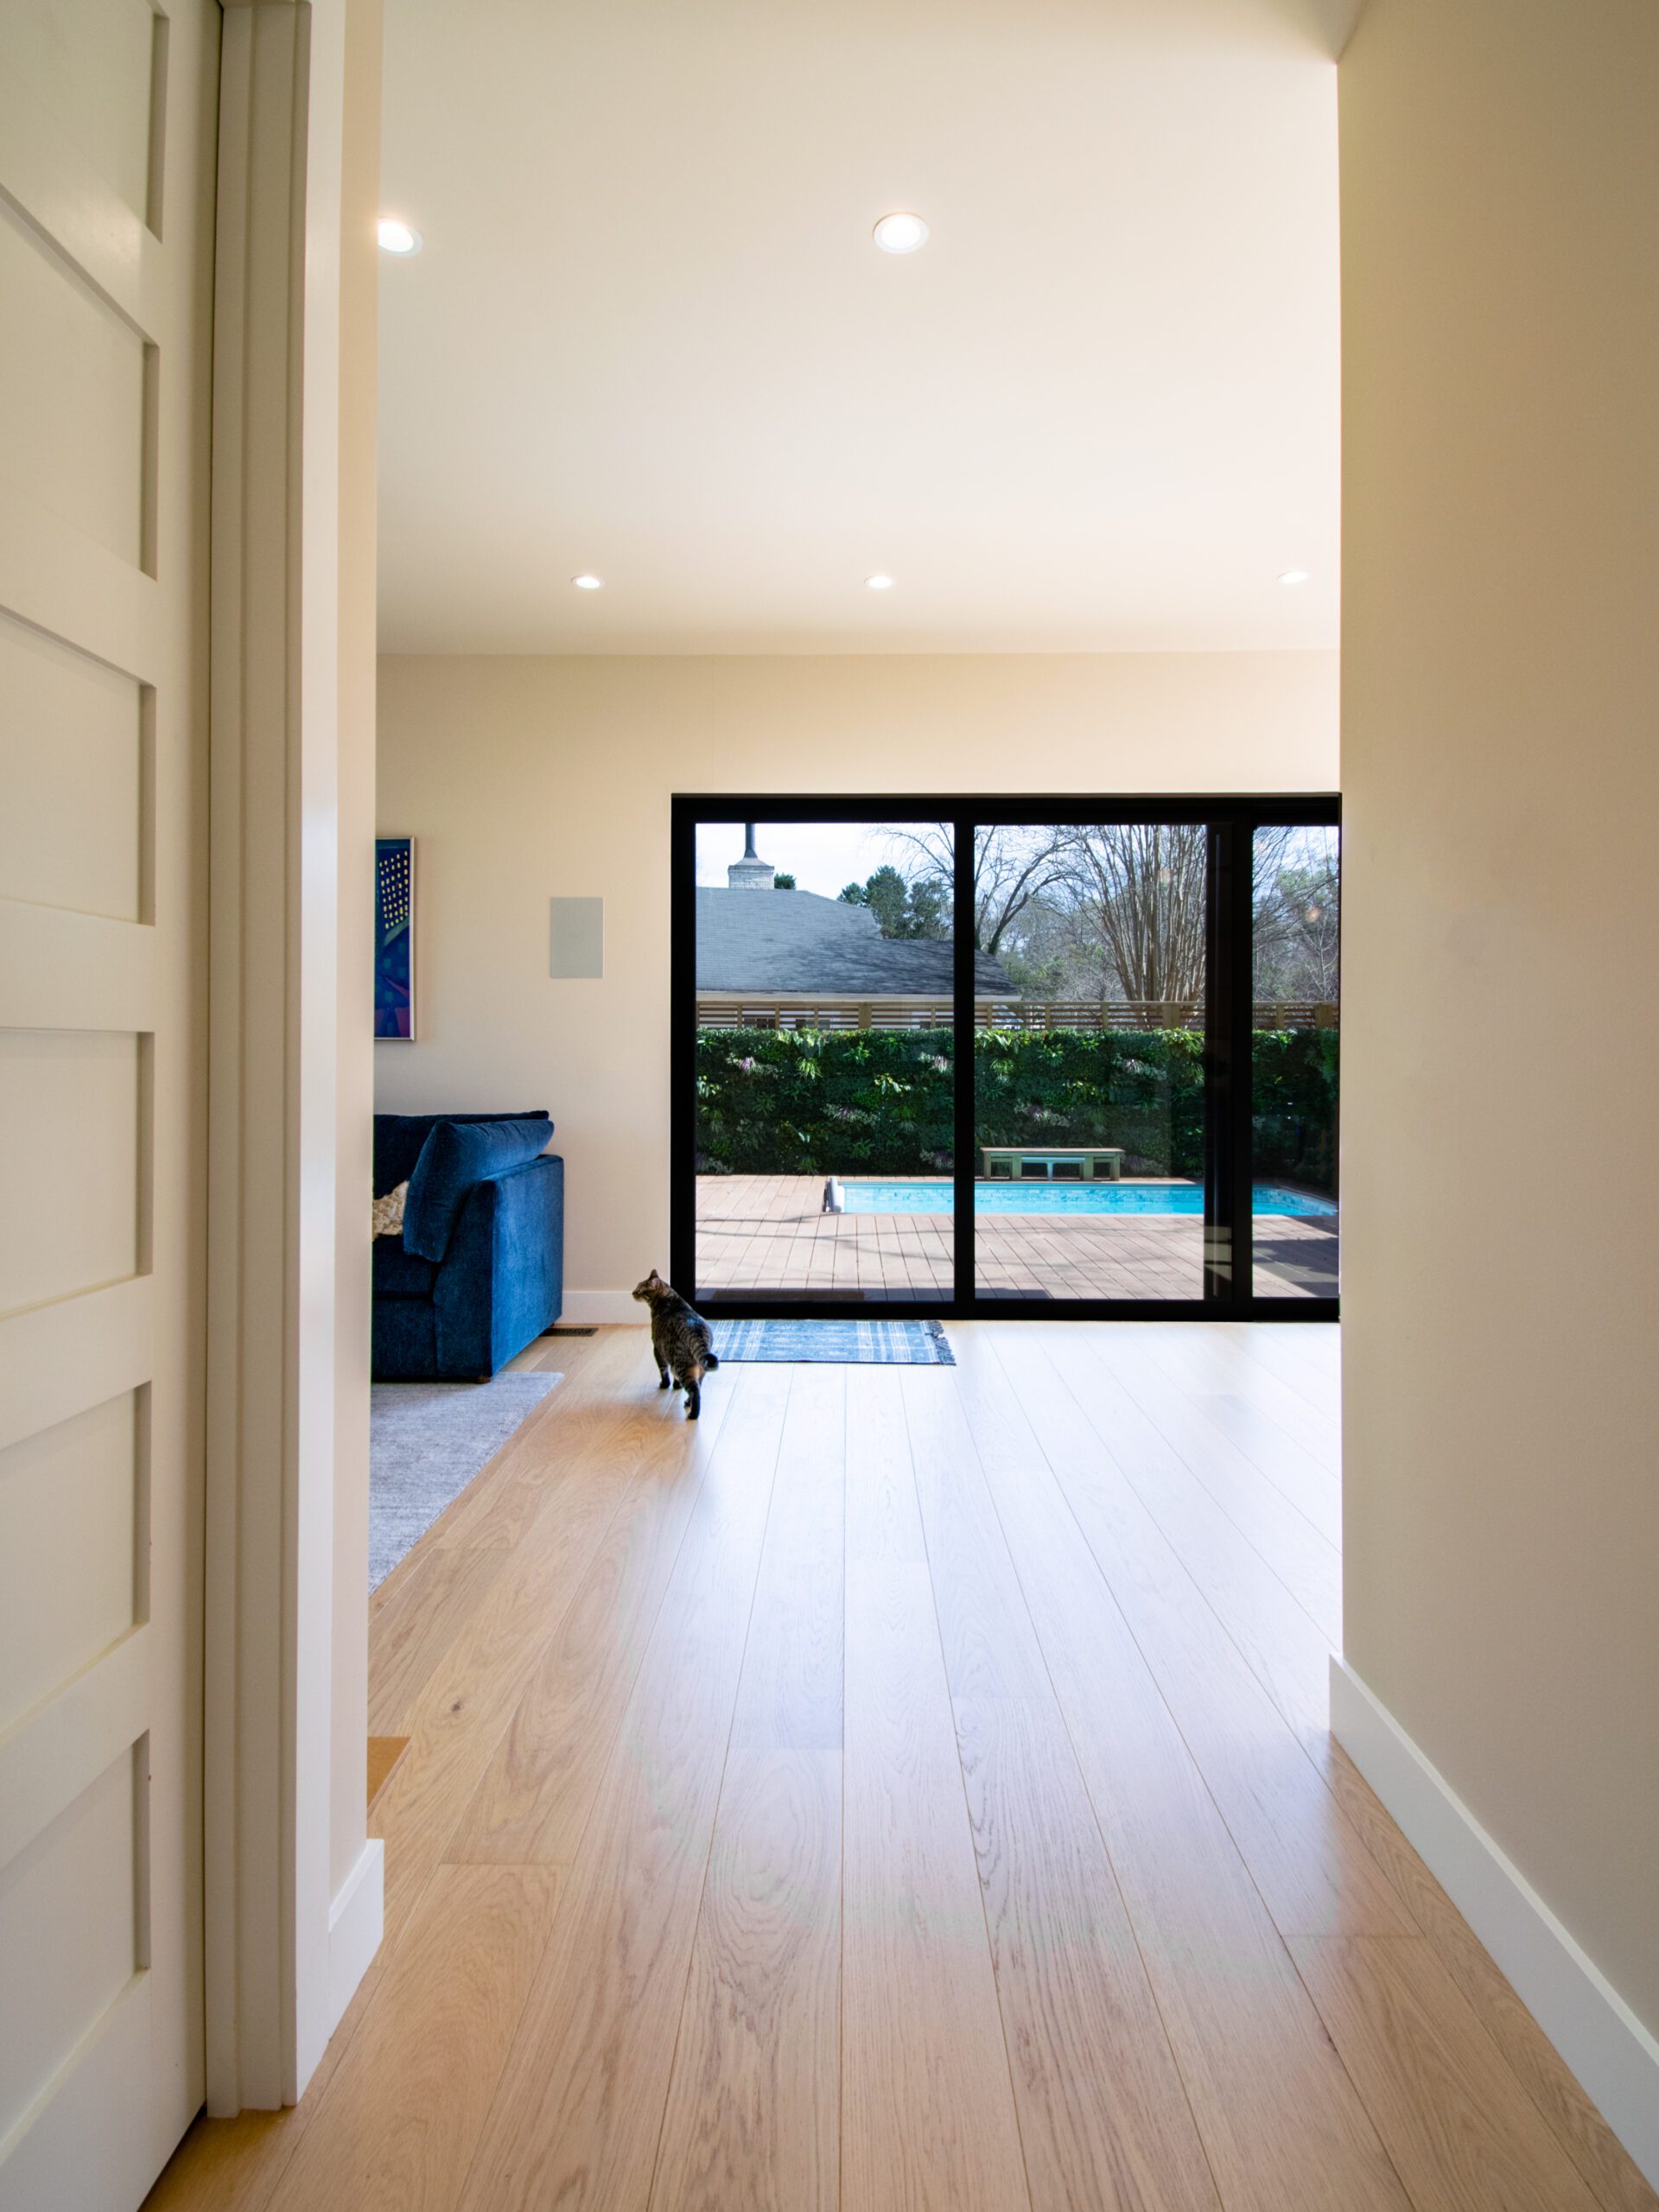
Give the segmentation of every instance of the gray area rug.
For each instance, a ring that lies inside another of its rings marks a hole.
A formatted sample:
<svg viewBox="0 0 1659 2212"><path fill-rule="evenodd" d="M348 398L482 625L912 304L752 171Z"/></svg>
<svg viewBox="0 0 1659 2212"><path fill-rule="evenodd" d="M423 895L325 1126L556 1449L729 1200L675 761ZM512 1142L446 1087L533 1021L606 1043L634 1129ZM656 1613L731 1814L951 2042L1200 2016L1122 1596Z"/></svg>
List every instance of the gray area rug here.
<svg viewBox="0 0 1659 2212"><path fill-rule="evenodd" d="M715 1320L710 1324L715 1351L721 1359L734 1362L859 1363L955 1364L942 1324L930 1320L887 1320L849 1317L820 1320L773 1319Z"/></svg>
<svg viewBox="0 0 1659 2212"><path fill-rule="evenodd" d="M499 1373L486 1384L390 1383L372 1385L371 1395L370 1589L374 1590L563 1377L556 1372L534 1371Z"/></svg>

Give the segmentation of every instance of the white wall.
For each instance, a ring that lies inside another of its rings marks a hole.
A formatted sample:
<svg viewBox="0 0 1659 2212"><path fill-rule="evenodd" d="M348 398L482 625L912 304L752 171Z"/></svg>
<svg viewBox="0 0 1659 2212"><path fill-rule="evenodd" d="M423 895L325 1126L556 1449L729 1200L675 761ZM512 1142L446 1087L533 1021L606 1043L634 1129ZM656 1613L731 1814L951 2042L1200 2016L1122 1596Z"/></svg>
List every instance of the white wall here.
<svg viewBox="0 0 1659 2212"><path fill-rule="evenodd" d="M381 660L378 812L381 833L417 837L417 1044L377 1046L377 1103L381 1110L548 1106L567 1162L567 1317L628 1316L626 1292L652 1264L667 1268L670 796L673 791L1332 790L1338 781L1335 655L1262 653L1186 656L766 658L389 658ZM548 899L556 893L605 899L606 975L596 983L549 980Z"/></svg>
<svg viewBox="0 0 1659 2212"><path fill-rule="evenodd" d="M1658 967L1659 407L1659 11L1644 0L1371 0L1340 67L1344 307L1344 1245L1347 1661L1648 2030L1659 2031L1659 1363L1655 1341L1659 1189L1652 1159L1659 1081L1653 1014ZM1649 2088L1649 2151L1659 2158L1659 2069Z"/></svg>

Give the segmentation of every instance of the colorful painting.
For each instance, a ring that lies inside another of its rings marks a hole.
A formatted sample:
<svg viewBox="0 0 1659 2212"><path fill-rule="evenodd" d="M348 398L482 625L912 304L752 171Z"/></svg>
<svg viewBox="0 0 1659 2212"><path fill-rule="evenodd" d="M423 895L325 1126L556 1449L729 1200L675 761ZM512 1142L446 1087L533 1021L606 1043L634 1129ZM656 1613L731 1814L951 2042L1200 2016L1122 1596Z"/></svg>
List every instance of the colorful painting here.
<svg viewBox="0 0 1659 2212"><path fill-rule="evenodd" d="M377 838L376 898L375 1038L378 1040L414 1041L413 884L414 841L409 837Z"/></svg>

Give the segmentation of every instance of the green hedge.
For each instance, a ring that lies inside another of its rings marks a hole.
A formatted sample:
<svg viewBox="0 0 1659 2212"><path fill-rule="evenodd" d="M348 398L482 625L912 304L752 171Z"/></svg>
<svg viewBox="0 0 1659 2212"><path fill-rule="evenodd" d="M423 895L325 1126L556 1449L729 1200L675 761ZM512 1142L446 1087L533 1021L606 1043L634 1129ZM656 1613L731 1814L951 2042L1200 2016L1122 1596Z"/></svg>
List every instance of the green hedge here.
<svg viewBox="0 0 1659 2212"><path fill-rule="evenodd" d="M698 1172L754 1173L905 1175L948 1173L953 1141L954 1037L950 1031L705 1030L698 1034ZM1062 1032L1043 1033L979 1033L975 1057L976 1129L981 1143L1109 1143L1124 1147L1131 1172L1198 1176L1203 1167L1203 1040L1187 1032ZM1256 1033L1257 1172L1332 1190L1338 1043L1334 1030Z"/></svg>
<svg viewBox="0 0 1659 2212"><path fill-rule="evenodd" d="M1336 1193L1339 1036L1336 1029L1255 1032L1254 1079L1255 1169L1259 1179L1280 1178L1333 1197Z"/></svg>

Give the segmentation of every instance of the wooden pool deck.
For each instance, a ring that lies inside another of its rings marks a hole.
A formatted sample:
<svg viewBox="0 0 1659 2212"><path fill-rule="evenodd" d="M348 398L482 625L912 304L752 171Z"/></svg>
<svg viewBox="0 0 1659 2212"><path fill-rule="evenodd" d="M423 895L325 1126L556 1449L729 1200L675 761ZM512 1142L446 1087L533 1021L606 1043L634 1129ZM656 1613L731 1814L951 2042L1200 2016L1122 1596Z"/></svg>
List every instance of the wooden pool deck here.
<svg viewBox="0 0 1659 2212"><path fill-rule="evenodd" d="M951 1292L953 1263L952 1217L943 1214L823 1214L822 1177L732 1176L698 1179L698 1292L873 1293L894 1298ZM1203 1223L1194 1216L995 1213L976 1217L979 1288L1057 1300L1114 1298L1191 1299L1202 1295ZM1331 1217L1257 1215L1255 1226L1258 1292L1296 1297L1336 1294L1338 1236Z"/></svg>

